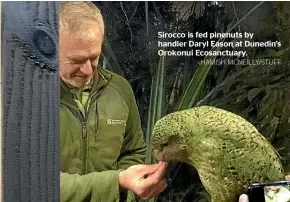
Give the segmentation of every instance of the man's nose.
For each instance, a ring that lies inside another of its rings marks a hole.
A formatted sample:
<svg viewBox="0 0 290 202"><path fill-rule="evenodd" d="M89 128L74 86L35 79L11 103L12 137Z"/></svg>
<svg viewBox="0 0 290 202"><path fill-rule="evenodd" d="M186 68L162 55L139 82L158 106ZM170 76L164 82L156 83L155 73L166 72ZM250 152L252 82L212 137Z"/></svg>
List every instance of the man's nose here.
<svg viewBox="0 0 290 202"><path fill-rule="evenodd" d="M93 67L90 60L87 60L85 64L80 68L80 71L87 76L91 76L89 75L93 74Z"/></svg>

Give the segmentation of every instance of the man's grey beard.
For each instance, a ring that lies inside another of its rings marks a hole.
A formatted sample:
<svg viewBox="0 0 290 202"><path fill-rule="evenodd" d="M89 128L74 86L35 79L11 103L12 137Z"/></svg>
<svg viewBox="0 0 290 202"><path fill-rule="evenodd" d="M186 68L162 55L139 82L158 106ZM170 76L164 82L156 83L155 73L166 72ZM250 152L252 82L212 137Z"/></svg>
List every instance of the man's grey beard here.
<svg viewBox="0 0 290 202"><path fill-rule="evenodd" d="M61 76L61 79L66 83L69 88L80 88L86 85L88 85L92 78L92 77L85 82L77 82L72 79L68 79L64 77Z"/></svg>

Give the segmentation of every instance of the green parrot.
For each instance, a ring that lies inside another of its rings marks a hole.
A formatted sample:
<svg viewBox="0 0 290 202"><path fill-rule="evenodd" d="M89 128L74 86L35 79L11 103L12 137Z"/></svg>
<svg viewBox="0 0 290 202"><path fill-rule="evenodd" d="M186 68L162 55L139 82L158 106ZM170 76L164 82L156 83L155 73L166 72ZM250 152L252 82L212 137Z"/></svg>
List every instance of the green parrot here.
<svg viewBox="0 0 290 202"><path fill-rule="evenodd" d="M204 187L210 196L212 202L231 202L238 201L238 197L245 192L246 185L250 183L283 180L285 175L277 152L267 140L253 125L243 118L233 113L219 108L208 106L200 106L185 110L177 111L164 116L155 123L152 133L152 145L157 159L161 161L177 161L186 163L195 167L198 173Z"/></svg>

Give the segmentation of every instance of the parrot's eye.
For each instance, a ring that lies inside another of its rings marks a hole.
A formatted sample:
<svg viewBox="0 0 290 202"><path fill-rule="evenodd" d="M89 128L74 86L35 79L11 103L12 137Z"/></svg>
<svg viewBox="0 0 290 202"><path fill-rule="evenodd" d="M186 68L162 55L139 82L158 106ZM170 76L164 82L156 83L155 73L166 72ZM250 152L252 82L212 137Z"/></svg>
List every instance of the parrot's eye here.
<svg viewBox="0 0 290 202"><path fill-rule="evenodd" d="M163 147L168 146L168 143L165 143L161 145Z"/></svg>

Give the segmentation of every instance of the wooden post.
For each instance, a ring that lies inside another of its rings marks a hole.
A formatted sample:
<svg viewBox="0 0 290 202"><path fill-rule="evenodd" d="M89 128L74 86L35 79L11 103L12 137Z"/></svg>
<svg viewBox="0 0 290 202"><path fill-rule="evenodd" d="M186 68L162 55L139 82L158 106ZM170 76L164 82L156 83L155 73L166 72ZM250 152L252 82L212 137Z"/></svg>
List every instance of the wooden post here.
<svg viewBox="0 0 290 202"><path fill-rule="evenodd" d="M3 170L3 156L2 149L4 145L3 146L2 139L2 134L3 136L2 129L2 116L3 110L2 99L2 61L1 59L2 53L1 51L0 58L0 93L1 97L0 100L0 142L1 146L0 153L1 160L0 161L0 178L1 182L2 182L3 180L3 174L2 176ZM2 2L0 1L0 36L0 44L2 44L2 9ZM3 198L3 188L2 183L0 183L0 200L1 202L4 201Z"/></svg>
<svg viewBox="0 0 290 202"><path fill-rule="evenodd" d="M58 51L58 36L57 32L58 6L58 2L38 1L29 1L20 2L6 1L2 3L2 7L1 32L2 36L1 51L2 59L1 63L2 83L2 87L1 99L3 99L2 135L3 173L3 201L8 202L59 202L59 96Z"/></svg>

